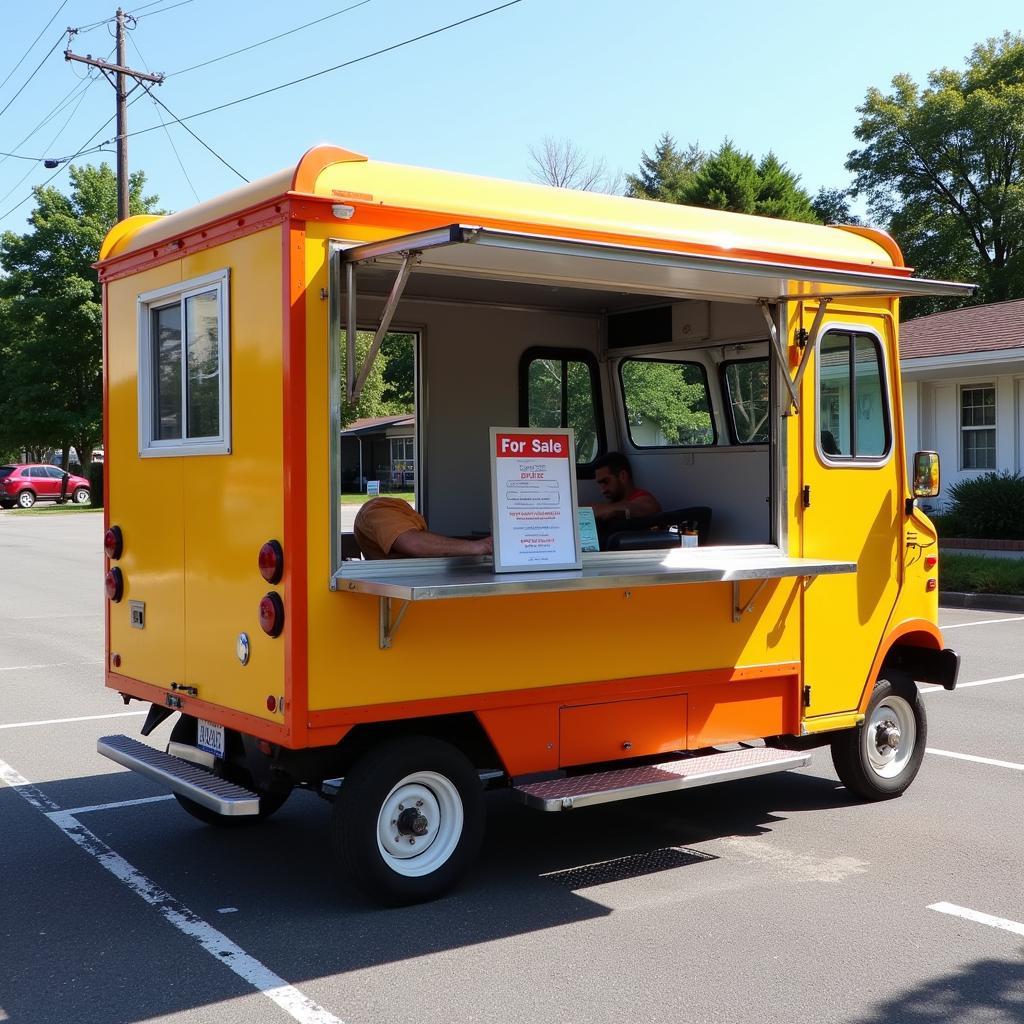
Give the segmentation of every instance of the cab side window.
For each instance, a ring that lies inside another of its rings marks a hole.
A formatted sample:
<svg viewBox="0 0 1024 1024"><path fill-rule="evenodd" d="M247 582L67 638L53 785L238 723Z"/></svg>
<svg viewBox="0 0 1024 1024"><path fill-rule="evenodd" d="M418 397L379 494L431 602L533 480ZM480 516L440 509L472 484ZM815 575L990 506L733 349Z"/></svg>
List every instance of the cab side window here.
<svg viewBox="0 0 1024 1024"><path fill-rule="evenodd" d="M587 466L605 451L605 432L599 404L599 377L596 361L591 354L582 350L533 348L524 353L520 365L520 422L522 426L548 428L570 428L574 430L577 465Z"/></svg>
<svg viewBox="0 0 1024 1024"><path fill-rule="evenodd" d="M712 446L716 441L706 375L703 366L697 363L640 358L630 358L622 360L619 370L630 441L637 448Z"/></svg>
<svg viewBox="0 0 1024 1024"><path fill-rule="evenodd" d="M728 361L722 364L722 375L733 442L740 445L753 444L767 444L770 439L770 364L767 358Z"/></svg>
<svg viewBox="0 0 1024 1024"><path fill-rule="evenodd" d="M819 453L828 461L883 460L891 451L891 431L884 363L880 343L874 334L830 329L822 339L819 349L818 390Z"/></svg>

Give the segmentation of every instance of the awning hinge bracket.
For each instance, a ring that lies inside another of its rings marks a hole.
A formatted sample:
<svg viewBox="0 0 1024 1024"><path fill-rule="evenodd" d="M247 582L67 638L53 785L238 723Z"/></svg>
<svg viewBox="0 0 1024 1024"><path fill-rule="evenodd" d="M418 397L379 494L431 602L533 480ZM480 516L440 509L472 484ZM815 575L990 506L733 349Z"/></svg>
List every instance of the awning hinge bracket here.
<svg viewBox="0 0 1024 1024"><path fill-rule="evenodd" d="M799 388L811 355L815 349L818 336L830 298L822 296L818 300L818 304L812 326L808 333L801 327L796 333L796 339L803 352L795 376L790 376L787 354L780 338L769 300L765 299L758 300L768 329L773 349L783 371L793 410L800 414Z"/></svg>
<svg viewBox="0 0 1024 1024"><path fill-rule="evenodd" d="M388 332L413 267L420 257L420 252L407 251L402 254L402 262L381 316L381 320L362 365L356 374L356 339L357 329L356 282L355 263L346 264L347 315L346 323L346 399L352 406L358 401L375 359Z"/></svg>
<svg viewBox="0 0 1024 1024"><path fill-rule="evenodd" d="M379 597L379 649L384 650L390 649L401 622L410 604L410 601L403 601L393 620L391 616L393 599L388 597Z"/></svg>
<svg viewBox="0 0 1024 1024"><path fill-rule="evenodd" d="M740 622L744 614L751 612L757 599L770 579L766 578L762 580L750 597L745 603L741 602L739 581L732 581L732 621L736 623Z"/></svg>

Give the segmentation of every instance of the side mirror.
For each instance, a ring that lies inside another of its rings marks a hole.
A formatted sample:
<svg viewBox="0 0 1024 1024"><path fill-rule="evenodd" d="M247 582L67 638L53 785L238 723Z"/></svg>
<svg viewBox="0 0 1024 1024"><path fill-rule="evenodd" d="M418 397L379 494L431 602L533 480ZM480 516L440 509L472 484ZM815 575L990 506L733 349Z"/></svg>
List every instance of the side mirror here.
<svg viewBox="0 0 1024 1024"><path fill-rule="evenodd" d="M913 498L921 498L936 497L940 491L940 473L938 453L931 451L919 451L914 454L912 484Z"/></svg>

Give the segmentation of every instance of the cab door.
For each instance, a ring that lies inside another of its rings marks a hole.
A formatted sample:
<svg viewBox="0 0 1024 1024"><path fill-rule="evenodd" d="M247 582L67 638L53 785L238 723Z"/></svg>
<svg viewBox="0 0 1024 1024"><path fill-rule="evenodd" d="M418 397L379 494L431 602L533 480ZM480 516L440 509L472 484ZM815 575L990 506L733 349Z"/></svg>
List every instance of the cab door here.
<svg viewBox="0 0 1024 1024"><path fill-rule="evenodd" d="M802 555L855 561L856 574L819 577L808 583L803 592L805 716L809 718L856 710L880 639L899 590L902 462L900 440L893 425L903 422L894 412L894 351L892 327L888 313L831 310L821 328L803 383L801 422L801 480Z"/></svg>

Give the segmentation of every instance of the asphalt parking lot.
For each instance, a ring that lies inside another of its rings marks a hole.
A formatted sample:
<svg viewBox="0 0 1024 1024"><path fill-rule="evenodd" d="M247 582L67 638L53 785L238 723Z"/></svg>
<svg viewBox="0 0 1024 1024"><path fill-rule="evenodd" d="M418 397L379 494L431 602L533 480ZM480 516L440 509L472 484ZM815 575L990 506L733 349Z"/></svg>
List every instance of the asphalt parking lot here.
<svg viewBox="0 0 1024 1024"><path fill-rule="evenodd" d="M464 884L445 900L411 909L381 911L353 901L335 883L328 842L329 806L313 795L297 792L274 818L252 829L221 831L198 824L155 786L95 754L96 737L117 731L136 736L143 718L102 686L102 516L95 514L0 517L0 852L0 1021L27 1024L158 1021L380 1024L384 1022L800 1022L1019 1022L1024 1019L1024 615L962 610L941 613L948 643L964 656L958 691L928 690L929 750L917 781L900 800L871 805L855 802L838 783L826 750L799 772L545 816L492 794L484 856ZM166 742L166 724L151 739Z"/></svg>

